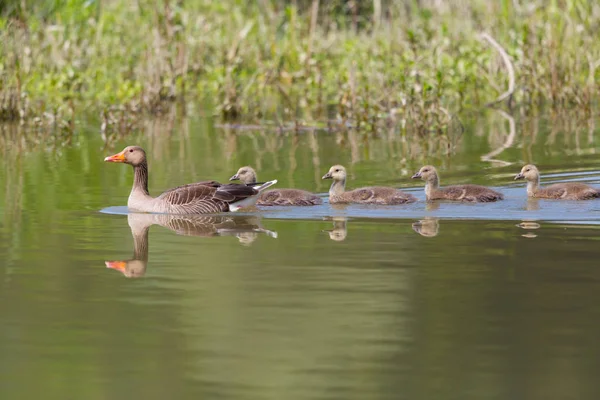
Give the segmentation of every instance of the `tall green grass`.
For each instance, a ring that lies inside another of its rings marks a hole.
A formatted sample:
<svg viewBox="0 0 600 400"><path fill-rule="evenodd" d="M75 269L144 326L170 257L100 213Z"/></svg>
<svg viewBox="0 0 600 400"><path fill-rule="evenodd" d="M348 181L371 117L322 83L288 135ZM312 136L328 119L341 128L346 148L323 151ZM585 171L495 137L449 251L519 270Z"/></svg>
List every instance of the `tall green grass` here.
<svg viewBox="0 0 600 400"><path fill-rule="evenodd" d="M557 109L576 108L589 114L597 101L600 73L600 4L583 0L531 0L472 1L424 0L346 2L292 1L261 0L254 2L231 0L218 1L84 0L25 1L2 2L0 25L0 119L42 124L59 121L69 129L80 116L91 113L100 116L103 129L129 130L144 113L161 113L174 102L185 104L190 112L204 104L225 120L295 122L313 125L357 126L370 133L394 128L422 136L443 133L461 110L481 108L507 90L508 78L506 66L496 50L479 36L486 31L506 50L515 69L516 89L509 104L527 110L547 105Z"/></svg>

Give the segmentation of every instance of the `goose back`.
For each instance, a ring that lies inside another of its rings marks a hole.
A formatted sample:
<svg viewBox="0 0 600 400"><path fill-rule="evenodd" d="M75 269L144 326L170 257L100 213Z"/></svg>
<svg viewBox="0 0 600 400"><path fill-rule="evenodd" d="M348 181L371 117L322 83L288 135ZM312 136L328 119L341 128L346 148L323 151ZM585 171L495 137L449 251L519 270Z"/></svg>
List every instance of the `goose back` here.
<svg viewBox="0 0 600 400"><path fill-rule="evenodd" d="M600 198L600 191L586 184L573 182L567 183L559 183L540 188L536 191L534 193L532 197L541 198L553 199L576 200L587 200Z"/></svg>
<svg viewBox="0 0 600 400"><path fill-rule="evenodd" d="M477 202L495 202L493 201L503 200L504 196L500 193L484 186L469 184L462 185L454 185L432 190L428 200L447 200L454 201Z"/></svg>
<svg viewBox="0 0 600 400"><path fill-rule="evenodd" d="M318 196L308 191L297 189L276 189L270 190L264 192L259 195L256 205L261 206L312 206L322 204L322 199Z"/></svg>
<svg viewBox="0 0 600 400"><path fill-rule="evenodd" d="M364 204L389 205L396 205L416 202L416 197L397 189L389 187L384 187L374 186L360 188L334 195L330 195L330 203L335 204L349 203Z"/></svg>

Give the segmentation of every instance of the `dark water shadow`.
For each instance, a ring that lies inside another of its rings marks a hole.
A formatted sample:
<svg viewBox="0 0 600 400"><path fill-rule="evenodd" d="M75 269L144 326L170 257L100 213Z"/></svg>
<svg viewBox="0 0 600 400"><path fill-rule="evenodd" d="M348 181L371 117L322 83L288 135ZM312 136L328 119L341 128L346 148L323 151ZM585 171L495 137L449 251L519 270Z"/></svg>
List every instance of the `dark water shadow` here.
<svg viewBox="0 0 600 400"><path fill-rule="evenodd" d="M149 230L152 225L160 225L180 235L201 237L236 236L242 245L249 246L257 239L260 234L264 234L273 238L277 238L277 232L272 231L262 228L260 215L229 215L225 216L183 215L131 213L126 216L130 228L134 244L133 255L131 259L123 260L105 261L106 267L120 271L126 277L135 278L144 276L147 268L149 248Z"/></svg>

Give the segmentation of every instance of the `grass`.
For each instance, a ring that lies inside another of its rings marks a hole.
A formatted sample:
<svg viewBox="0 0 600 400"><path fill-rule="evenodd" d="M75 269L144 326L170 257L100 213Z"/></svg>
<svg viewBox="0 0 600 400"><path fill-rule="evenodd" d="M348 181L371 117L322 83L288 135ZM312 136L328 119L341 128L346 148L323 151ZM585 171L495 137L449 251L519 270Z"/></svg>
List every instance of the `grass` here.
<svg viewBox="0 0 600 400"><path fill-rule="evenodd" d="M433 0L342 2L297 1L287 2L268 0L245 2L240 0L208 1L49 0L38 2L21 0L2 4L0 23L0 120L18 120L24 123L73 130L83 115L97 115L104 135L133 130L143 115L162 113L175 103L192 113L202 105L224 120L336 127L356 126L366 135L392 131L421 137L446 135L459 113L486 106L507 90L510 77L500 53L479 35L486 31L507 53L514 68L515 89L506 104L526 112L549 106L557 110L575 108L590 116L596 104L600 79L600 5L584 0L515 0L458 2Z"/></svg>

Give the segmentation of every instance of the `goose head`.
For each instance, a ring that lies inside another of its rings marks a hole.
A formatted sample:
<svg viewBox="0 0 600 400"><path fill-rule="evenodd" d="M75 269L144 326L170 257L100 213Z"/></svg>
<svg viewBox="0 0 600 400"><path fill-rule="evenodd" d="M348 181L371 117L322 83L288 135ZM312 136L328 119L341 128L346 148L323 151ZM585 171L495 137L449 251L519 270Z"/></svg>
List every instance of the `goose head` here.
<svg viewBox="0 0 600 400"><path fill-rule="evenodd" d="M524 179L528 181L537 181L539 178L539 172L536 166L531 164L527 164L521 169L520 173L515 176L513 180L519 180Z"/></svg>
<svg viewBox="0 0 600 400"><path fill-rule="evenodd" d="M425 165L415 174L410 178L415 179L421 179L425 181L425 182L437 180L437 172L436 168L430 165Z"/></svg>
<svg viewBox="0 0 600 400"><path fill-rule="evenodd" d="M107 162L125 163L130 165L135 166L142 164L146 162L146 153L141 147L137 146L126 146L125 149L118 153L111 156L105 158L104 161Z"/></svg>
<svg viewBox="0 0 600 400"><path fill-rule="evenodd" d="M256 177L256 173L252 167L248 166L246 166L239 168L239 169L236 174L235 174L229 179L230 181L239 180L246 184L252 183L256 182L257 178Z"/></svg>
<svg viewBox="0 0 600 400"><path fill-rule="evenodd" d="M346 169L341 165L335 165L330 168L330 170L321 178L324 179L332 179L335 181L345 181L346 179Z"/></svg>

